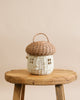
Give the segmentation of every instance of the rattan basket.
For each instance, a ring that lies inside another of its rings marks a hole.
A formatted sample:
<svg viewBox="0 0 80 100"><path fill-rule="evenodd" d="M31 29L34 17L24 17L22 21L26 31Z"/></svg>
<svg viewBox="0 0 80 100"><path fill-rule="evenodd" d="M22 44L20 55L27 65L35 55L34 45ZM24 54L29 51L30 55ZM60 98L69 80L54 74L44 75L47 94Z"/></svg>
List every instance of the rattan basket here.
<svg viewBox="0 0 80 100"><path fill-rule="evenodd" d="M40 75L50 74L53 70L54 68L54 63L53 54L55 53L55 49L54 45L53 45L50 43L48 38L46 34L42 33L40 33L36 34L33 38L33 42L26 47L27 57L28 62L27 63L27 68L30 73ZM44 35L47 39L47 41L39 41L35 42L35 37L38 35Z"/></svg>

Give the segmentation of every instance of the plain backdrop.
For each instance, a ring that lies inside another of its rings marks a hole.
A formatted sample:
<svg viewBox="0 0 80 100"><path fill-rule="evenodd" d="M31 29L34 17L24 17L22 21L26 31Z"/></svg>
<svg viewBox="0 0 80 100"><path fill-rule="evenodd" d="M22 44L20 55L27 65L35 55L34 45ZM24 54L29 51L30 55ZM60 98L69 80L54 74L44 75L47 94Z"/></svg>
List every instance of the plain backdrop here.
<svg viewBox="0 0 80 100"><path fill-rule="evenodd" d="M5 81L4 76L5 72L14 69L20 69L27 68L27 62L26 57L25 48L28 44L32 42L33 37L36 33L41 32L46 33L49 38L50 42L55 45L56 49L56 53L54 56L55 64L55 68L61 68L75 70L73 71L77 72L78 77L76 81L69 84L64 85L65 91L65 96L66 100L79 100L80 98L80 0L0 0L0 100L12 100L13 92L13 87L14 85L9 83ZM28 100L54 100L56 99L55 92L55 87L53 86L26 86L25 99ZM41 38L37 37L37 41ZM45 38L42 39L46 40Z"/></svg>

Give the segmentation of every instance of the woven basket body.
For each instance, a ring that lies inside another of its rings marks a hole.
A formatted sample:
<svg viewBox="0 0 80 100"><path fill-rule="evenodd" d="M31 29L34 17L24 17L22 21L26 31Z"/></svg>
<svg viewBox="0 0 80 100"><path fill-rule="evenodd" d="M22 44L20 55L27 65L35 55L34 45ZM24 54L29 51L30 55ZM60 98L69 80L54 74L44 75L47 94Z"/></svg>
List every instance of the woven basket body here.
<svg viewBox="0 0 80 100"><path fill-rule="evenodd" d="M50 74L53 70L54 68L54 64L53 55L43 56L33 56L28 54L28 59L27 68L30 73L40 75Z"/></svg>

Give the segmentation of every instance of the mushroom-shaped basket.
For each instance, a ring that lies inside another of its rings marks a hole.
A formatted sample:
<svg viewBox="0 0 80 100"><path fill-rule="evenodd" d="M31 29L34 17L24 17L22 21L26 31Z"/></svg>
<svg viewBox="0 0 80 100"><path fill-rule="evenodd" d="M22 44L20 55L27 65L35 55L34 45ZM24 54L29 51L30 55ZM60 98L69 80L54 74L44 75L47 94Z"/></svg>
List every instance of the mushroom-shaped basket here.
<svg viewBox="0 0 80 100"><path fill-rule="evenodd" d="M33 42L26 47L27 57L28 61L27 66L29 72L33 74L42 75L49 74L53 71L54 67L54 63L53 54L55 53L55 49L54 45L53 45L50 43L48 38L46 34L42 33L40 33L36 34L33 38ZM45 36L47 39L47 41L38 41L36 42L34 41L36 36L38 35L42 35L41 34Z"/></svg>

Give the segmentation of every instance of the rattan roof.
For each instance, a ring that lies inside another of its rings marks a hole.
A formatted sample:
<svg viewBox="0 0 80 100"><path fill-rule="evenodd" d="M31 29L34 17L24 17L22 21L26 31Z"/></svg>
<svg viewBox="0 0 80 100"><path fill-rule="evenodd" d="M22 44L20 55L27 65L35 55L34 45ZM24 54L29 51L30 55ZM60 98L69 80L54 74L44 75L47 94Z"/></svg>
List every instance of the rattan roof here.
<svg viewBox="0 0 80 100"><path fill-rule="evenodd" d="M54 45L53 45L48 41L37 41L39 42L34 42L30 44L26 47L26 52L31 55L40 56L49 55L53 55L55 53L55 49Z"/></svg>

